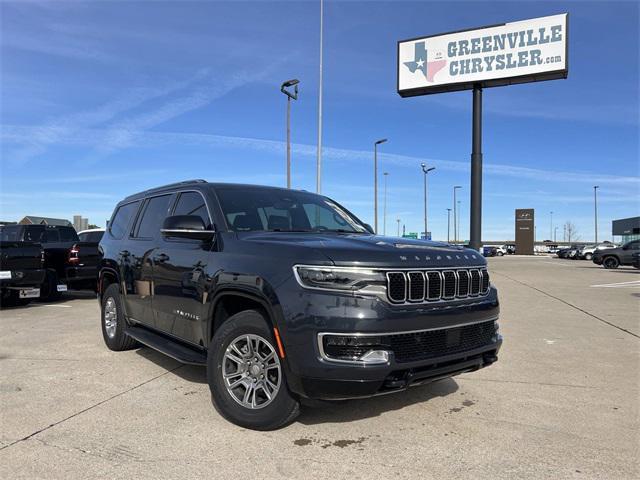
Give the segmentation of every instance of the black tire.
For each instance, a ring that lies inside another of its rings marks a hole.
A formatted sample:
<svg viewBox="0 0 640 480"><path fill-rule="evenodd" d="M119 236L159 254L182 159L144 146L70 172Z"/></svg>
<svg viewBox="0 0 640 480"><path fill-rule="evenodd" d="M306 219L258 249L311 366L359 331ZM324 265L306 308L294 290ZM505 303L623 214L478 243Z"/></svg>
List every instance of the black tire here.
<svg viewBox="0 0 640 480"><path fill-rule="evenodd" d="M265 431L278 429L292 422L299 414L299 402L288 390L283 362L277 355L277 346L274 340L272 331L263 315L259 312L254 310L248 310L233 315L219 327L209 345L207 363L207 377L211 392L213 403L216 409L224 418L237 425L249 429ZM267 341L276 353L276 357L280 363L280 386L272 401L260 409L252 409L242 405L232 397L232 393L228 391L223 378L223 364L226 350L234 340L241 336L251 334L256 335Z"/></svg>
<svg viewBox="0 0 640 480"><path fill-rule="evenodd" d="M40 299L46 301L54 301L60 299L61 293L57 289L58 281L58 277L56 272L52 270L47 270L45 279L41 286L41 292Z"/></svg>
<svg viewBox="0 0 640 480"><path fill-rule="evenodd" d="M593 256L592 255L591 253L587 253L584 255L584 259L588 261L591 261Z"/></svg>
<svg viewBox="0 0 640 480"><path fill-rule="evenodd" d="M115 351L120 351L129 350L137 347L138 343L126 334L126 322L118 284L111 284L106 289L102 298L101 309L101 326L104 342L109 349ZM112 335L108 334L105 319L107 305L115 307L115 317L116 325Z"/></svg>
<svg viewBox="0 0 640 480"><path fill-rule="evenodd" d="M503 252L499 251L497 254L497 256L501 257L505 254Z"/></svg>
<svg viewBox="0 0 640 480"><path fill-rule="evenodd" d="M605 269L614 269L618 268L619 264L620 264L618 258L614 256L605 256L603 260L602 264Z"/></svg>

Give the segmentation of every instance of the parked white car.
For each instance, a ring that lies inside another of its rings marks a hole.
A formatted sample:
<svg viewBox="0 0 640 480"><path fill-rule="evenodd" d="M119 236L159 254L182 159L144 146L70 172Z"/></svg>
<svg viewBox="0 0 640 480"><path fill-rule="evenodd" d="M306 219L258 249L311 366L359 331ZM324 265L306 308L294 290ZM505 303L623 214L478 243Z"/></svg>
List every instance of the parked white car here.
<svg viewBox="0 0 640 480"><path fill-rule="evenodd" d="M600 244L587 245L580 250L578 255L580 259L591 260L595 251L598 250L604 250L614 248L617 246L611 243L602 243Z"/></svg>

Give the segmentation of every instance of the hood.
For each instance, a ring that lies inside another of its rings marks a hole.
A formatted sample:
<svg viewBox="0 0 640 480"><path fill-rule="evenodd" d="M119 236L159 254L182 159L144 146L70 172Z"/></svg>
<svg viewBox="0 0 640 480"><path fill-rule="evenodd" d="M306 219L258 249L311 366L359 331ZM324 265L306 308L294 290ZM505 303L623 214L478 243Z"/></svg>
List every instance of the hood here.
<svg viewBox="0 0 640 480"><path fill-rule="evenodd" d="M392 268L422 268L487 265L484 257L475 250L439 242L373 235L357 234L274 232L245 232L237 235L241 240L266 244L276 244L280 246L301 247L312 249L324 255L337 266L362 266ZM295 263L305 263L305 258L295 259ZM296 254L293 249L291 254Z"/></svg>

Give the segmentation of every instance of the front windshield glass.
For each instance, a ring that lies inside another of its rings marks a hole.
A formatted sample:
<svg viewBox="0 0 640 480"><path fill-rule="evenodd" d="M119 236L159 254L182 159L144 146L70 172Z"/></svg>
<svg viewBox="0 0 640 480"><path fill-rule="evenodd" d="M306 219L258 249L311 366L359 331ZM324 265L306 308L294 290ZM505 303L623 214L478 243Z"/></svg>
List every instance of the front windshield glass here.
<svg viewBox="0 0 640 480"><path fill-rule="evenodd" d="M337 204L325 197L305 192L263 188L250 189L232 188L221 188L216 191L229 228L234 231L262 231L331 232L368 233L363 223Z"/></svg>

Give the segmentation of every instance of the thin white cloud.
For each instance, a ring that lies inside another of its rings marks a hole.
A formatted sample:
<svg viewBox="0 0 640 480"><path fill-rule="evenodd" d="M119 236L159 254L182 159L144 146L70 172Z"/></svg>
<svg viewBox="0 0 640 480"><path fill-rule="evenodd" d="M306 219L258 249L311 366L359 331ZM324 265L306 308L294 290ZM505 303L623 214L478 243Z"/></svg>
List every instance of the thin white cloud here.
<svg viewBox="0 0 640 480"><path fill-rule="evenodd" d="M170 132L152 132L127 128L123 130L115 129L108 130L94 129L77 130L74 135L62 139L61 144L88 147L94 147L110 143L117 148L128 146L155 148L171 145L194 146L213 148L230 148L280 154L285 151L285 142L277 140L207 134L176 133ZM545 182L607 184L636 189L640 189L640 177L631 175L623 176L596 173L540 169L484 162L484 174L492 176L534 180ZM413 168L423 162L436 166L438 169L457 172L468 172L470 167L468 162L402 155L381 152L379 159L387 164ZM322 157L328 161L353 162L369 162L371 158L371 151L324 147ZM20 143L29 141L35 127L4 125L0 126L0 138L4 142ZM308 144L292 144L292 152L299 158L315 158L317 146ZM166 117L166 111L160 110L157 117L143 118L132 122L132 126L141 125L147 128ZM178 105L167 109L170 114L177 114L184 109ZM200 102L194 101L186 104L194 108ZM118 136L119 131L123 136Z"/></svg>

